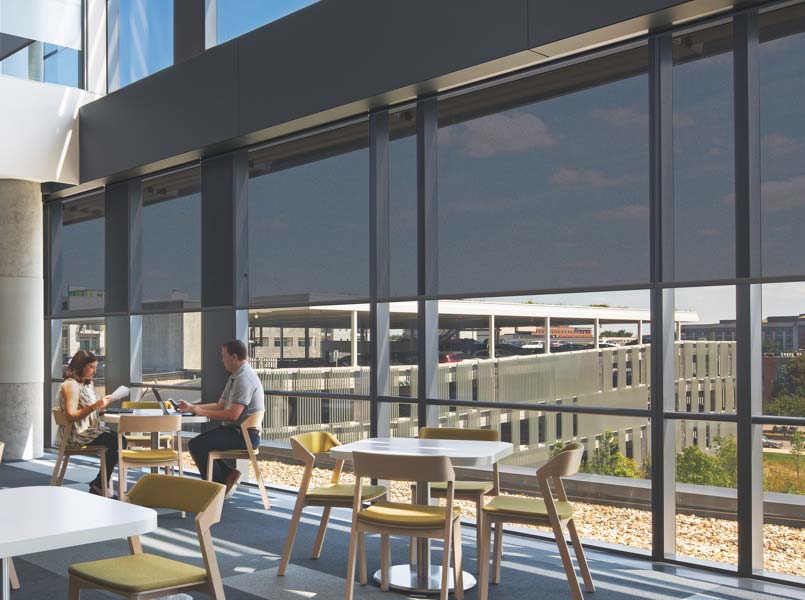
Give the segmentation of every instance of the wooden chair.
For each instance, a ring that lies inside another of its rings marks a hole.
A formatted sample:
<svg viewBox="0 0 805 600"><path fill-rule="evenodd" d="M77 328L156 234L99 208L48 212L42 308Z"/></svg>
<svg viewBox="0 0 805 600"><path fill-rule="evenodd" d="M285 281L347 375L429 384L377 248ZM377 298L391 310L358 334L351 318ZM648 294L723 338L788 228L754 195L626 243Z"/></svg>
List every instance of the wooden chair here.
<svg viewBox="0 0 805 600"><path fill-rule="evenodd" d="M131 555L71 565L69 569L69 600L79 600L81 589L102 589L126 598L143 600L181 593L202 592L218 600L223 600L225 595L210 532L211 526L220 521L226 486L206 481L155 474L143 475L130 491L128 501L134 504L151 508L164 508L196 514L195 525L204 564L204 568L143 552L139 536L129 537Z"/></svg>
<svg viewBox="0 0 805 600"><path fill-rule="evenodd" d="M263 505L266 510L270 509L269 501L256 457L259 451L259 447L253 449L250 437L247 430L253 428L261 429L263 421L264 412L261 411L248 416L241 425L241 431L246 449L244 450L214 450L209 452L208 457L208 463L206 477L207 481L212 481L214 460L223 459L248 459L255 473L262 500Z"/></svg>
<svg viewBox="0 0 805 600"><path fill-rule="evenodd" d="M151 435L141 434L133 434L125 436L127 442L129 447L143 447L152 448L152 439ZM162 410L161 405L155 401L121 401L121 408L128 409L153 409ZM170 435L158 435L158 442L161 446L164 442L165 447L172 448L173 437Z"/></svg>
<svg viewBox="0 0 805 600"><path fill-rule="evenodd" d="M454 485L454 499L474 502L476 506L476 548L480 548L481 544L482 522L482 510L485 496L498 496L500 488L498 464L494 463L492 471L492 481L456 481ZM500 435L498 431L489 429L449 428L426 427L419 430L419 439L428 439L465 440L484 441L500 441ZM446 493L446 483L442 482L431 483L431 498L444 498ZM410 550L410 563L415 565L415 544L412 539ZM416 498L416 486L415 483L412 487L412 498Z"/></svg>
<svg viewBox="0 0 805 600"><path fill-rule="evenodd" d="M549 525L553 531L573 598L579 600L583 598L564 534L564 529L568 530L587 592L593 593L595 589L573 518L573 505L569 502L561 478L570 476L578 472L583 452L582 444L572 443L536 471L542 498L522 498L503 495L497 496L484 507L483 526L483 541L479 548L479 600L488 599L489 557L493 523L495 527L494 556L492 582L497 584L500 579L500 566L502 554L503 523L508 522L539 525ZM559 500L553 498L552 481Z"/></svg>
<svg viewBox="0 0 805 600"><path fill-rule="evenodd" d="M119 497L125 500L127 484L127 467L171 467L177 466L181 477L183 473L183 459L181 435L177 435L181 430L181 416L177 415L163 416L145 416L121 415L118 426L119 480ZM123 435L132 432L152 433L169 433L177 439L176 449L153 449L133 450L123 449Z"/></svg>
<svg viewBox="0 0 805 600"><path fill-rule="evenodd" d="M381 589L386 592L389 587L389 574L391 566L389 535L416 537L439 538L443 540L443 555L440 600L447 600L449 582L451 547L453 556L454 590L456 599L463 600L463 589L460 512L454 505L455 474L449 458L444 456L379 455L368 453L352 452L356 480L353 496L353 515L346 578L346 600L352 600L355 574L355 563L359 540L363 534L371 532L381 534ZM446 507L388 502L378 502L366 508L362 508L362 481L364 477L395 481L446 482ZM366 584L366 571L362 568L360 583Z"/></svg>
<svg viewBox="0 0 805 600"><path fill-rule="evenodd" d="M311 558L316 559L320 556L331 510L334 506L348 508L352 506L354 488L352 484L339 484L344 461L337 460L330 484L309 489L317 454L325 453L342 444L329 432L311 432L290 437L294 457L303 462L305 466L278 572L280 576L284 575L289 562L302 513L306 506L322 506L323 510L318 532L313 548ZM361 495L362 503L374 500L387 493L386 487L374 485L362 486ZM365 561L362 565L365 569Z"/></svg>
<svg viewBox="0 0 805 600"><path fill-rule="evenodd" d="M71 456L98 456L100 463L102 493L107 496L107 484L106 447L100 445L96 446L90 445L72 447L68 446L69 434L73 424L60 407L52 408L52 415L58 426L62 428L62 440L59 447L50 483L51 486L61 486L65 477L68 463Z"/></svg>

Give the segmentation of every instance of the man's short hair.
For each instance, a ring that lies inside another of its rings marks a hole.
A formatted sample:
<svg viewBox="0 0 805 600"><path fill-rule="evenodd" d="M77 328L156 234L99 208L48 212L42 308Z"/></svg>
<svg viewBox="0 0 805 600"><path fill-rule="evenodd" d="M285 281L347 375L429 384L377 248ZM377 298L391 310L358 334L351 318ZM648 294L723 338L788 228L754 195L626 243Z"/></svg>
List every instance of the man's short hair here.
<svg viewBox="0 0 805 600"><path fill-rule="evenodd" d="M246 360L247 356L247 349L245 344L240 340L231 340L221 345L226 349L228 354L237 356L239 360Z"/></svg>

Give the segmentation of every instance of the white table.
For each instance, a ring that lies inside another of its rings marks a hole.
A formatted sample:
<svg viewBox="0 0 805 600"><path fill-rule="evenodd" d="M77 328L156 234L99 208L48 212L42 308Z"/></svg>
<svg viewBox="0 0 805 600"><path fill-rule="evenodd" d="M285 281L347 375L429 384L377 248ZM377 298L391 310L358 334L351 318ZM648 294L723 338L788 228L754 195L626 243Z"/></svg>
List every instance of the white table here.
<svg viewBox="0 0 805 600"><path fill-rule="evenodd" d="M106 424L118 424L121 416L164 416L162 409L135 409L130 413L104 413L100 416ZM193 415L191 416L182 416L182 424L192 424L205 423L209 421L208 417ZM180 413L170 411L169 416L174 415L179 415Z"/></svg>
<svg viewBox="0 0 805 600"><path fill-rule="evenodd" d="M379 455L448 456L455 467L490 466L513 453L512 443L484 441L400 438L372 438L332 448L330 454L334 459L350 460L353 451L364 452ZM422 593L439 593L441 585L441 567L431 565L429 540L425 538L417 538L417 563L415 571L408 564L392 566L389 578L390 586L403 591ZM428 482L417 482L417 492L416 503L421 504L430 504L430 491ZM463 577L465 591L475 585L476 581L474 577L465 571ZM380 581L380 571L374 574L375 581ZM449 577L450 586L453 587L453 578Z"/></svg>
<svg viewBox="0 0 805 600"><path fill-rule="evenodd" d="M10 600L9 559L16 556L142 534L155 530L157 526L157 513L152 509L112 500L65 487L37 486L4 489L0 491L0 555L2 559L2 600Z"/></svg>

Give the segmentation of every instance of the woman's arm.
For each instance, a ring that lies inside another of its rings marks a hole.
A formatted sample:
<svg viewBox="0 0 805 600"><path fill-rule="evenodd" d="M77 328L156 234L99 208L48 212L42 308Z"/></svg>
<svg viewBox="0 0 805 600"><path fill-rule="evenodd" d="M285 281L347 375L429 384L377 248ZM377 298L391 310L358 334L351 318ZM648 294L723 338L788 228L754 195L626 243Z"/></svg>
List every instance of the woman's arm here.
<svg viewBox="0 0 805 600"><path fill-rule="evenodd" d="M64 411L68 419L73 422L83 419L99 408L104 406L104 402L99 400L92 404L85 407L78 407L79 391L79 384L73 380L68 380L63 385L62 392L64 399Z"/></svg>

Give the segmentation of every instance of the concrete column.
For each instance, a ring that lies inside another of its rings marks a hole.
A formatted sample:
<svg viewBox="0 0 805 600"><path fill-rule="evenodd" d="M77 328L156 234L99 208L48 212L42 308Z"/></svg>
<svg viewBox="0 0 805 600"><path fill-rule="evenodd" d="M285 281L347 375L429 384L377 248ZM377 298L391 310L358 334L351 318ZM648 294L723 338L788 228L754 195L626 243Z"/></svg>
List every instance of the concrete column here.
<svg viewBox="0 0 805 600"><path fill-rule="evenodd" d="M358 367L358 311L351 311L351 335L350 339L351 343L351 367Z"/></svg>
<svg viewBox="0 0 805 600"><path fill-rule="evenodd" d="M14 180L0 180L0 213L4 214L0 222L0 441L5 443L5 459L27 459L39 457L43 454L43 388L44 370L42 362L44 356L43 301L43 226L42 199L39 183Z"/></svg>
<svg viewBox="0 0 805 600"><path fill-rule="evenodd" d="M550 354L551 350L551 317L545 317L544 328L544 354Z"/></svg>
<svg viewBox="0 0 805 600"><path fill-rule="evenodd" d="M637 322L637 344L643 344L643 337L644 323L642 320Z"/></svg>
<svg viewBox="0 0 805 600"><path fill-rule="evenodd" d="M594 321L593 330L593 340L594 340L593 344L595 349L599 349L600 345L599 346L600 338L600 321L597 317Z"/></svg>
<svg viewBox="0 0 805 600"><path fill-rule="evenodd" d="M489 315L488 338L488 358L495 358L495 334L496 328L494 315Z"/></svg>

